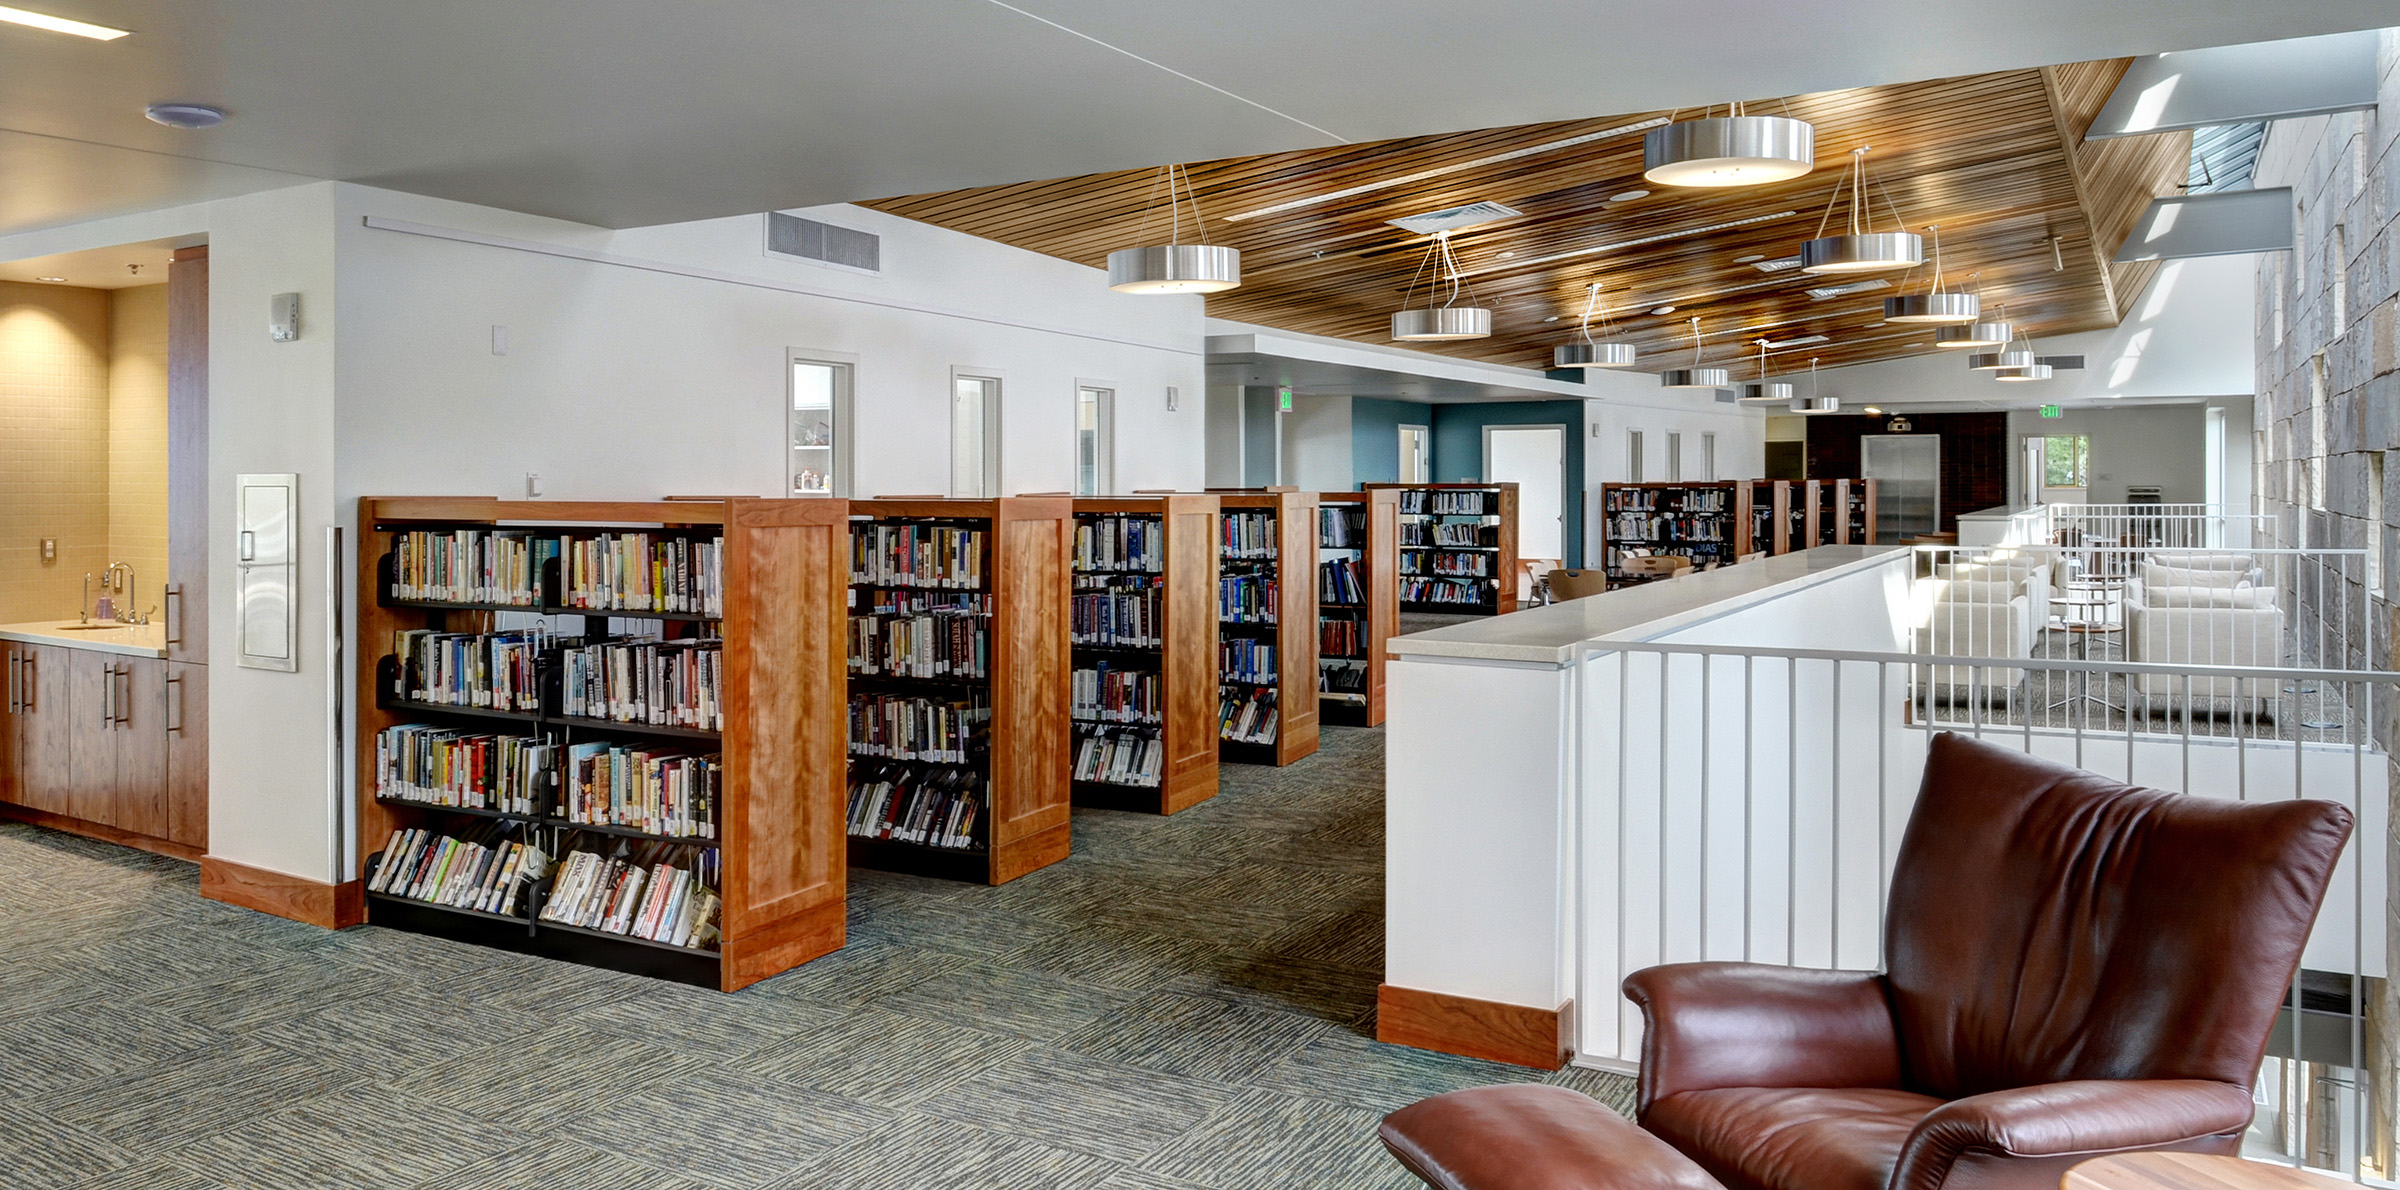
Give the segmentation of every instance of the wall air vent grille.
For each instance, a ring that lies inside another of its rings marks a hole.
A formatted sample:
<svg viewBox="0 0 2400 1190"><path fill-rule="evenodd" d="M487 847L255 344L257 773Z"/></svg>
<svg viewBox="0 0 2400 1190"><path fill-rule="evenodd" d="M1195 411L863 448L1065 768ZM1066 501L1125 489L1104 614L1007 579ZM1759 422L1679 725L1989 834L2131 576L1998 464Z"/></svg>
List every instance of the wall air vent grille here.
<svg viewBox="0 0 2400 1190"><path fill-rule="evenodd" d="M880 236L777 212L768 213L768 250L773 253L868 272L880 272Z"/></svg>
<svg viewBox="0 0 2400 1190"><path fill-rule="evenodd" d="M1475 203L1387 221L1393 225L1421 235L1455 230L1519 216L1521 212L1497 202L1481 201Z"/></svg>

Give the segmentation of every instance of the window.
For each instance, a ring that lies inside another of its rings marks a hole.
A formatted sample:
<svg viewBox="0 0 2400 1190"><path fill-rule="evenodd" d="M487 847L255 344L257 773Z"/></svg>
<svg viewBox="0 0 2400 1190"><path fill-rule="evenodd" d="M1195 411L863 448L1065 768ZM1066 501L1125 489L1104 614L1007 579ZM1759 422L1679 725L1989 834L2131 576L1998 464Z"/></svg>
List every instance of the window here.
<svg viewBox="0 0 2400 1190"><path fill-rule="evenodd" d="M999 457L1001 382L997 376L964 374L954 371L951 419L951 467L950 496L968 498L990 498L1000 495Z"/></svg>
<svg viewBox="0 0 2400 1190"><path fill-rule="evenodd" d="M1712 432L1704 432L1701 436L1701 449L1702 481L1716 482L1719 478L1717 459L1717 435Z"/></svg>
<svg viewBox="0 0 2400 1190"><path fill-rule="evenodd" d="M1669 482L1681 482L1683 478L1683 466L1682 433L1670 431L1665 436L1666 459L1665 464L1665 479Z"/></svg>
<svg viewBox="0 0 2400 1190"><path fill-rule="evenodd" d="M789 401L787 409L788 468L789 493L794 496L847 496L850 492L849 457L849 429L854 362L843 358L826 358L826 353L805 353L789 352Z"/></svg>
<svg viewBox="0 0 2400 1190"><path fill-rule="evenodd" d="M2089 487L2089 436L2053 436L2045 438L2044 486L2050 488L2076 488Z"/></svg>
<svg viewBox="0 0 2400 1190"><path fill-rule="evenodd" d="M1429 448L1429 427L1420 425L1401 425L1397 427L1398 439L1398 465L1397 482L1419 484L1431 482Z"/></svg>
<svg viewBox="0 0 2400 1190"><path fill-rule="evenodd" d="M1644 451L1643 430L1628 430L1627 474L1629 483L1644 483Z"/></svg>
<svg viewBox="0 0 2400 1190"><path fill-rule="evenodd" d="M1099 496L1113 493L1113 389L1080 384L1076 392L1076 495Z"/></svg>

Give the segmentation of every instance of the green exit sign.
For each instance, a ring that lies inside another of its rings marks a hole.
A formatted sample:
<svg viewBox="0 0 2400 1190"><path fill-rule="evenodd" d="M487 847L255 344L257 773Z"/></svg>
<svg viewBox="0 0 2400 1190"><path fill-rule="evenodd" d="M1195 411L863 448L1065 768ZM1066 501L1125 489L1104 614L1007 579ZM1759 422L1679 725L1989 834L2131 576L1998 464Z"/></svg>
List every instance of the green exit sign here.
<svg viewBox="0 0 2400 1190"><path fill-rule="evenodd" d="M1279 412L1287 413L1293 411L1293 393L1289 388L1279 389L1278 399L1279 403Z"/></svg>
<svg viewBox="0 0 2400 1190"><path fill-rule="evenodd" d="M2040 407L2040 416L2044 418L2059 418L2063 416L2063 412L2061 406L2054 404L2047 404Z"/></svg>

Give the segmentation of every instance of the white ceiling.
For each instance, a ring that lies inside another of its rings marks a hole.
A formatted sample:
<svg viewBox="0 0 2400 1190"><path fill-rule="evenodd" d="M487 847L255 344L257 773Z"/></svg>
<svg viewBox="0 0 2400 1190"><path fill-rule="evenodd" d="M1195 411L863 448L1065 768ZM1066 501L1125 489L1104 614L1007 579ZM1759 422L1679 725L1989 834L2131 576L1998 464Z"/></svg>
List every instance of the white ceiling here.
<svg viewBox="0 0 2400 1190"><path fill-rule="evenodd" d="M0 282L57 283L86 288L111 289L165 284L171 253L178 243L162 240L0 262Z"/></svg>
<svg viewBox="0 0 2400 1190"><path fill-rule="evenodd" d="M1967 31L1917 0L1693 0L1671 5L1614 0L1460 4L1455 0L1196 0L1176 5L1115 0L409 0L15 0L19 5L136 31L108 44L0 24L0 234L328 177L613 226L631 226L1313 146L1802 92L2380 26L2393 21L2390 0L2159 5L2153 0L1989 0ZM221 104L234 118L217 131L179 132L143 121L142 107L165 100Z"/></svg>

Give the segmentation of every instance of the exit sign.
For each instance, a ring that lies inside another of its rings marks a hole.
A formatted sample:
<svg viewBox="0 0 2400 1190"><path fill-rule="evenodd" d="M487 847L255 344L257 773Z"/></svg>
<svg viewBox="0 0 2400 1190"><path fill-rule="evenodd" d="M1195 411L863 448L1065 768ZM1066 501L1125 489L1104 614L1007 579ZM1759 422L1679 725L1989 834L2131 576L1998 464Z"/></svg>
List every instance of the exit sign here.
<svg viewBox="0 0 2400 1190"><path fill-rule="evenodd" d="M2040 416L2044 418L2059 418L2063 416L2063 412L2061 406L2054 404L2045 404L2040 407Z"/></svg>
<svg viewBox="0 0 2400 1190"><path fill-rule="evenodd" d="M1293 411L1293 392L1286 387L1278 391L1279 411L1287 413Z"/></svg>

